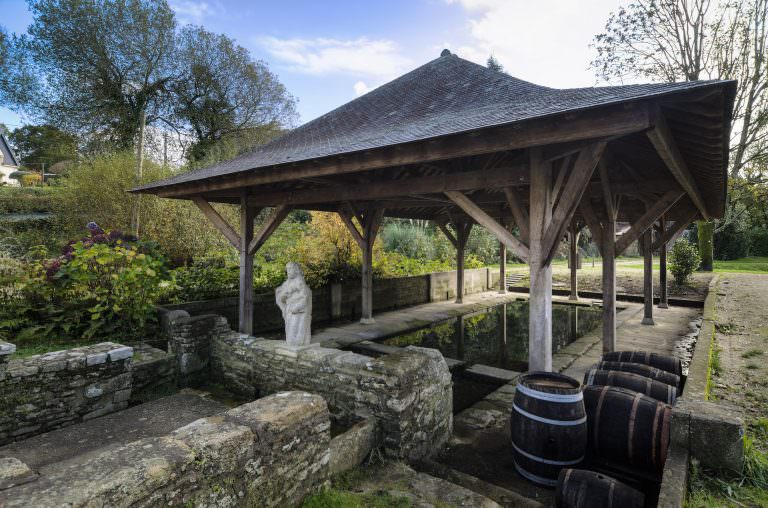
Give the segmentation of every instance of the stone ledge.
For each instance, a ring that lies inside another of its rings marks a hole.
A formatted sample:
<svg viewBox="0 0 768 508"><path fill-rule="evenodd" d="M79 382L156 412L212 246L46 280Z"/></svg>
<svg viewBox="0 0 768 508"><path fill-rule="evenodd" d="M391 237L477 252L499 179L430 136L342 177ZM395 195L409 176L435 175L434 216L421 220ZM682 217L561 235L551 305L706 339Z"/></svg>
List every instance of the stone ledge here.
<svg viewBox="0 0 768 508"><path fill-rule="evenodd" d="M0 491L19 485L33 481L37 479L38 475L33 471L23 462L13 457L0 457Z"/></svg>

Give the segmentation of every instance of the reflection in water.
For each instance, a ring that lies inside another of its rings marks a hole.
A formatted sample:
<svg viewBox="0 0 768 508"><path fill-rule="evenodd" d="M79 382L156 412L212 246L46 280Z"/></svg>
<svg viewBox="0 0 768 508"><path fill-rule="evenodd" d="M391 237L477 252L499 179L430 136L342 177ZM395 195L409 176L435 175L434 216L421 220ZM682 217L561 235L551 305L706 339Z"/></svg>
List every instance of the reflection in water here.
<svg viewBox="0 0 768 508"><path fill-rule="evenodd" d="M385 344L397 346L416 345L438 349L448 358L463 360L471 364L483 364L518 371L527 371L528 345L528 302L512 302L438 323L416 331L385 340ZM596 328L600 324L601 310L593 308L571 305L553 305L553 353Z"/></svg>

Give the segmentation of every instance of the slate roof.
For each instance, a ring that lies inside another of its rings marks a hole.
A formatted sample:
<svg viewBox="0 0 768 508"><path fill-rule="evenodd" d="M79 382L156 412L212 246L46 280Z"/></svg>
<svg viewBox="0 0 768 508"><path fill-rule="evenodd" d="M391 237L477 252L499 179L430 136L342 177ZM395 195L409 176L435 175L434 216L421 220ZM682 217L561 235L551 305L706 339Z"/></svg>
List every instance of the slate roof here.
<svg viewBox="0 0 768 508"><path fill-rule="evenodd" d="M10 145L4 135L0 133L0 152L3 156L1 165L5 166L18 167L19 165L18 161Z"/></svg>
<svg viewBox="0 0 768 508"><path fill-rule="evenodd" d="M447 53L328 113L293 130L253 151L210 167L182 174L137 188L150 191L154 189L283 164L366 150L513 123L526 120L713 86L734 83L721 81L705 81L562 89L548 88L497 72Z"/></svg>

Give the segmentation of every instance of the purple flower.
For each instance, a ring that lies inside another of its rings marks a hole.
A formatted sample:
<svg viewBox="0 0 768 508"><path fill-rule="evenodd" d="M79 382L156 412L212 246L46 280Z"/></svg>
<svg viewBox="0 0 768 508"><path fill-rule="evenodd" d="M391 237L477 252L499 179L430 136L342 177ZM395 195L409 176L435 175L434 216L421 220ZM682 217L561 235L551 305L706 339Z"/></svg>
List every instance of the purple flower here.
<svg viewBox="0 0 768 508"><path fill-rule="evenodd" d="M102 235L104 234L104 230L100 227L99 227L97 223L91 221L86 226L90 232L92 236L98 235Z"/></svg>

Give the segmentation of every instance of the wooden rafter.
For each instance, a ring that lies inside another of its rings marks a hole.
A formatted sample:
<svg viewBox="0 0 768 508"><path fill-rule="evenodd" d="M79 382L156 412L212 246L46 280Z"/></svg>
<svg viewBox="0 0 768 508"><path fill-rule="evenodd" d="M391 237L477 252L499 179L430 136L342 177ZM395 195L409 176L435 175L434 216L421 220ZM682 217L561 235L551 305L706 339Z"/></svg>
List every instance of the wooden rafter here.
<svg viewBox="0 0 768 508"><path fill-rule="evenodd" d="M260 231L253 238L248 247L248 251L250 255L255 254L264 244L287 216L291 210L289 206L282 205L275 208L265 220Z"/></svg>
<svg viewBox="0 0 768 508"><path fill-rule="evenodd" d="M490 231L500 241L505 244L510 251L516 256L523 260L527 260L529 256L529 251L528 247L515 237L505 228L462 193L454 191L448 191L444 193L468 215L478 223Z"/></svg>
<svg viewBox="0 0 768 508"><path fill-rule="evenodd" d="M545 255L543 262L548 265L554 257L558 244L563 236L588 185L595 168L601 158L606 146L606 142L598 142L586 148L580 152L563 190L561 198L553 211L551 220L543 239L542 251Z"/></svg>
<svg viewBox="0 0 768 508"><path fill-rule="evenodd" d="M690 197L694 204L705 219L710 217L705 203L697 184L682 155L662 112L657 107L653 116L654 128L647 132L647 136L668 168L675 178Z"/></svg>
<svg viewBox="0 0 768 508"><path fill-rule="evenodd" d="M332 157L266 167L225 178L181 184L152 191L163 197L185 197L202 193L260 185L303 178L343 174L381 168L429 162L551 144L630 134L648 129L650 122L647 108L636 105L624 105L620 107L604 108L599 111L565 115L530 122L525 125L505 126L484 130L481 136L477 133L448 135L440 138L401 144ZM264 204L292 204L286 202Z"/></svg>
<svg viewBox="0 0 768 508"><path fill-rule="evenodd" d="M222 233L232 246L239 250L240 248L240 236L235 230L210 204L207 200L199 196L193 196L192 200L208 220Z"/></svg>
<svg viewBox="0 0 768 508"><path fill-rule="evenodd" d="M616 242L615 252L617 256L621 255L631 243L638 239L648 228L652 227L653 223L662 215L668 211L684 194L682 191L673 190L667 192L636 221L625 234L622 235Z"/></svg>

